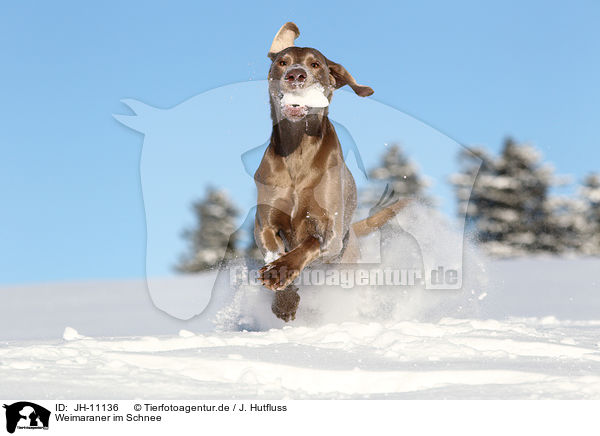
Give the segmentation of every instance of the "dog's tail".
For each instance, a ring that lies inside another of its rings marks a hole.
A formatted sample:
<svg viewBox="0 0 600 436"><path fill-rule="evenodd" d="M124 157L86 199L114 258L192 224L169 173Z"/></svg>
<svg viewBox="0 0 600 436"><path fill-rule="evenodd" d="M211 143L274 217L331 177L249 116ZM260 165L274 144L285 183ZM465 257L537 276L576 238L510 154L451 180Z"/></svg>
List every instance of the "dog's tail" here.
<svg viewBox="0 0 600 436"><path fill-rule="evenodd" d="M381 197L378 202L370 211L370 216L360 221L353 223L352 228L356 236L359 237L365 236L380 228L401 211L411 201L408 197L391 202L395 192L387 185Z"/></svg>

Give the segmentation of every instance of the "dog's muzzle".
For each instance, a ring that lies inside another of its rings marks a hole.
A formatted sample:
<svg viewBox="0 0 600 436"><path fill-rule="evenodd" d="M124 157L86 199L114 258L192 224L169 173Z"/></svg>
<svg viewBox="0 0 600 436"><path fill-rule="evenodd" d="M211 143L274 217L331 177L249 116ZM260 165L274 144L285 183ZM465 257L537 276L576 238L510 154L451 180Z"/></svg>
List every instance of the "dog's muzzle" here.
<svg viewBox="0 0 600 436"><path fill-rule="evenodd" d="M311 75L302 66L292 65L285 73L282 77L280 90L277 94L283 116L292 121L298 121L302 119L313 109L319 109L329 106L329 101L325 94L325 89L320 83L316 83Z"/></svg>

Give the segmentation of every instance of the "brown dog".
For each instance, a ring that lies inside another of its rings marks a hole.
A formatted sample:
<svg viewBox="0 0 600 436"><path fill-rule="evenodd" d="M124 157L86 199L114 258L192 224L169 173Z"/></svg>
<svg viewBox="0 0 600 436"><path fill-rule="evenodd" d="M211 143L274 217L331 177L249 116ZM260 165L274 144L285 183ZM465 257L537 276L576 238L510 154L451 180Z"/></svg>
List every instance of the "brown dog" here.
<svg viewBox="0 0 600 436"><path fill-rule="evenodd" d="M359 85L344 67L328 59L315 48L294 47L294 40L300 35L295 23L287 22L276 35L267 56L273 61L268 75L271 112L273 127L270 143L254 176L258 194L254 236L267 264L260 271L260 278L264 286L276 292L272 307L276 316L287 321L294 318L299 301L297 289L292 283L304 268L318 260L325 262L351 262L359 259L357 238L382 226L404 206L405 201L399 201L360 222L351 224L357 201L356 186L351 173L345 164L340 144L333 126L328 118L328 105L335 89L348 84L358 96L366 97L374 93L370 87Z"/></svg>

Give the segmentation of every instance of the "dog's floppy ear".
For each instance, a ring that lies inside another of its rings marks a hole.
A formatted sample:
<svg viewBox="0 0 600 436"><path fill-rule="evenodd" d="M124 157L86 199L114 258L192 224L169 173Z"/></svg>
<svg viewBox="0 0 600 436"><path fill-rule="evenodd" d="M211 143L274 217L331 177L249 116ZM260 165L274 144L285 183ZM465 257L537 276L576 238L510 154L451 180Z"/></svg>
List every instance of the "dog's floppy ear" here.
<svg viewBox="0 0 600 436"><path fill-rule="evenodd" d="M278 53L288 47L294 46L294 41L300 34L298 27L292 22L287 22L280 28L275 37L273 41L270 49L268 53L268 57L273 61Z"/></svg>
<svg viewBox="0 0 600 436"><path fill-rule="evenodd" d="M359 85L352 76L342 65L326 59L330 74L330 78L335 89L337 89L345 85L349 85L358 96L365 97L371 95L374 93L373 89L367 86Z"/></svg>

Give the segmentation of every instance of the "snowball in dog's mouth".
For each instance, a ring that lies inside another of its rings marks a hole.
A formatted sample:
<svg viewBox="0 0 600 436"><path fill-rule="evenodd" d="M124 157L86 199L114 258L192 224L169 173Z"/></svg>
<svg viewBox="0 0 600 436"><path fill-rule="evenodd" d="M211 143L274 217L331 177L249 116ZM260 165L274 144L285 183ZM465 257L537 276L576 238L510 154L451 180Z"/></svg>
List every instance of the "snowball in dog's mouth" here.
<svg viewBox="0 0 600 436"><path fill-rule="evenodd" d="M325 95L323 87L319 84L316 84L306 88L303 88L288 92L284 92L280 102L283 114L288 118L297 119L302 118L308 114L309 108L321 108L329 106L329 101Z"/></svg>

